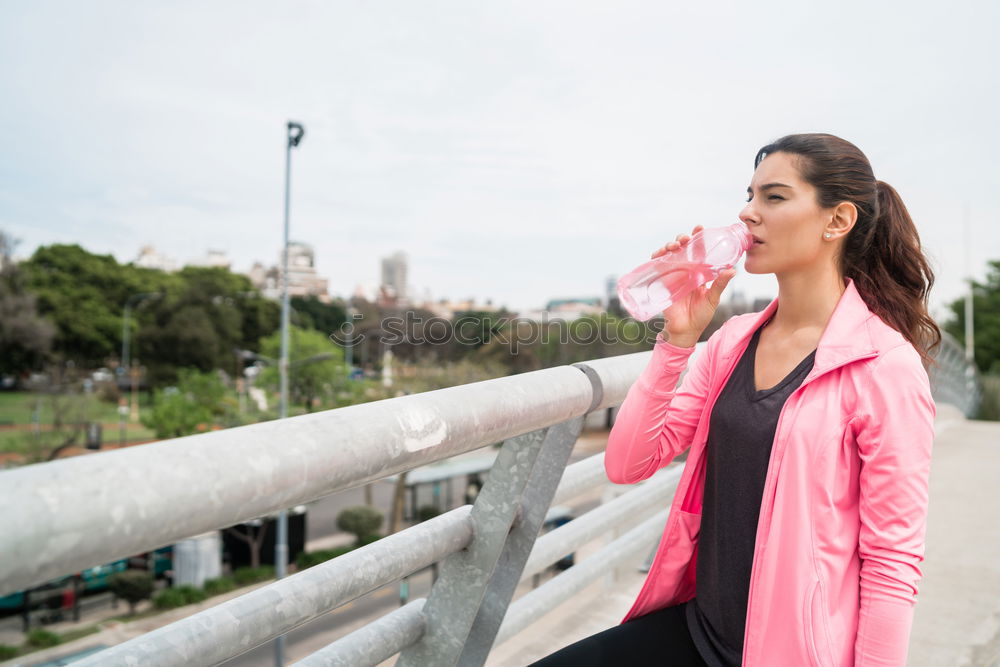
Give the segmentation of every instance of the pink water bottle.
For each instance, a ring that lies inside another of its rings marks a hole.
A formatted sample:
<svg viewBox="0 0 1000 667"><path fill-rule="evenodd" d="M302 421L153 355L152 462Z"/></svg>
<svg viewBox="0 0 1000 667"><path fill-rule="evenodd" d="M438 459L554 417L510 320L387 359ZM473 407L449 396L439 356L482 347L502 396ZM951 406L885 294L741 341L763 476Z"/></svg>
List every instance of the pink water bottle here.
<svg viewBox="0 0 1000 667"><path fill-rule="evenodd" d="M737 223L726 227L706 229L694 234L686 245L643 264L622 277L616 285L622 306L637 320L644 321L656 316L697 287L713 280L725 269L732 268L753 243L753 237L745 224Z"/></svg>

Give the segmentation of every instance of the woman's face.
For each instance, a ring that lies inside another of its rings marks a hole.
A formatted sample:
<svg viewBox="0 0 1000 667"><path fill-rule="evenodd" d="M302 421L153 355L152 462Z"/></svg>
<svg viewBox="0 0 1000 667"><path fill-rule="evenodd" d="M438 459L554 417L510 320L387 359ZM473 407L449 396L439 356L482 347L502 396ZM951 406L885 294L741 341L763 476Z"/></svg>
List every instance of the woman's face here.
<svg viewBox="0 0 1000 667"><path fill-rule="evenodd" d="M746 256L745 271L755 274L773 273L780 274L815 266L816 262L829 256L833 244L823 240L824 229L831 218L831 211L818 206L816 189L800 177L795 156L779 152L766 156L755 170L748 191L749 200L739 216L756 238Z"/></svg>

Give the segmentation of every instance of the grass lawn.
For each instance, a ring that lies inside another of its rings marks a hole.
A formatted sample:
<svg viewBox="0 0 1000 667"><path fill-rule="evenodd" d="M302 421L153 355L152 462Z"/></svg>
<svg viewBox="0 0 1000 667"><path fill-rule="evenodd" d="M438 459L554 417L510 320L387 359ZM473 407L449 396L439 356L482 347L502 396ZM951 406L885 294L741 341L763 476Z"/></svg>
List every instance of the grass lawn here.
<svg viewBox="0 0 1000 667"><path fill-rule="evenodd" d="M14 391L0 392L0 426L14 424L31 424L34 412L38 407L41 424L52 423L51 401L48 396L32 392ZM91 394L84 397L86 401L85 415L88 421L113 422L118 422L117 405L99 400L95 394ZM140 409L148 406L149 398L145 393L140 393Z"/></svg>
<svg viewBox="0 0 1000 667"><path fill-rule="evenodd" d="M0 453L13 452L24 454L40 446L48 448L59 440L59 435L49 431L53 420L51 398L45 395L28 392L0 392ZM120 436L117 405L102 401L94 394L82 397L82 416L84 420L103 423L102 439L104 443L118 444ZM155 438L155 433L140 423L126 422L126 441L147 440ZM41 430L37 435L31 425L37 408ZM149 398L140 394L140 407L144 406ZM77 444L83 446L85 441L82 435Z"/></svg>

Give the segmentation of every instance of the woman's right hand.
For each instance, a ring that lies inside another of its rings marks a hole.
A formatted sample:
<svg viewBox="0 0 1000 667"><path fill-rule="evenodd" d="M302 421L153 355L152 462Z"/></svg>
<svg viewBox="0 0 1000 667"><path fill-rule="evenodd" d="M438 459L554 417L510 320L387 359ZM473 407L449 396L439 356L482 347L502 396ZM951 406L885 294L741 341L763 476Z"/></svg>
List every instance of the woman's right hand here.
<svg viewBox="0 0 1000 667"><path fill-rule="evenodd" d="M663 311L665 321L664 330L669 336L668 341L680 347L693 347L709 324L720 302L723 290L736 273L736 269L725 269L712 283L710 288L703 284ZM652 259L686 246L690 242L691 236L702 230L703 225L698 225L693 228L691 235L683 234L677 236L675 241L670 242L653 253Z"/></svg>

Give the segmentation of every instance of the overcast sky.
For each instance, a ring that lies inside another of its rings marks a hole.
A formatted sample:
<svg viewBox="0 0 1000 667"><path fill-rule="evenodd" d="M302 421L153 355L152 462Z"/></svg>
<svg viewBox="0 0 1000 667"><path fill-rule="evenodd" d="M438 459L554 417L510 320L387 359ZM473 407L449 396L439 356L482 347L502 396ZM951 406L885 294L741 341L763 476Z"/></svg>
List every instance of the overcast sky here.
<svg viewBox="0 0 1000 667"><path fill-rule="evenodd" d="M897 187L910 209L939 276L932 307L961 295L963 274L984 275L987 259L1000 259L998 85L1000 2L968 2L489 2L16 2L5 0L0 7L0 228L22 240L22 257L41 244L74 243L130 262L146 243L183 262L223 248L238 270L276 261L281 238L285 120L299 120L308 132L293 158L292 238L310 243L335 295L378 282L379 258L402 248L410 257L410 283L439 297L489 299L512 308L536 307L553 297L601 295L607 275L625 273L661 244L694 225L719 226L738 221L757 148L788 132L831 131L857 144L871 159L877 177ZM728 287L756 297L776 294L774 277L739 275ZM966 206L974 239L966 265L963 226Z"/></svg>

